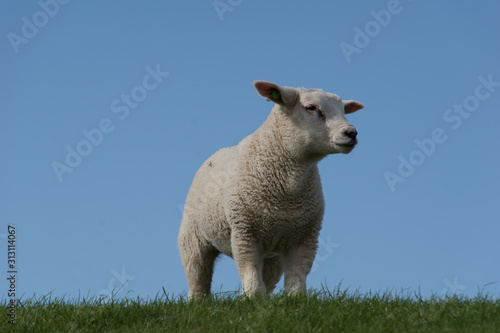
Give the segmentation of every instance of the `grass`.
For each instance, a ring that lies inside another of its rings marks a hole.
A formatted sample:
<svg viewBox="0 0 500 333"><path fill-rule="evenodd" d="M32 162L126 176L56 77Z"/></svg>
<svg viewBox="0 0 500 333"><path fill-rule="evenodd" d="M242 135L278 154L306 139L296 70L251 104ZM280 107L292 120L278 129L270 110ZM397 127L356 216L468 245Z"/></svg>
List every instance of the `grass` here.
<svg viewBox="0 0 500 333"><path fill-rule="evenodd" d="M50 295L39 298L34 297L18 302L15 325L9 324L7 316L2 316L0 332L188 332L409 332L500 332L500 300L481 295L471 298L457 296L441 298L435 297L424 299L416 293L412 295L392 292L362 294L339 289L332 291L324 288L318 291L311 291L306 295L286 296L281 293L260 299L250 299L239 297L237 293L218 293L211 299L187 303L184 297L171 297L166 294L151 300L132 299L110 300L99 298L68 301L63 299L51 299ZM1 304L3 314L8 311L8 302Z"/></svg>

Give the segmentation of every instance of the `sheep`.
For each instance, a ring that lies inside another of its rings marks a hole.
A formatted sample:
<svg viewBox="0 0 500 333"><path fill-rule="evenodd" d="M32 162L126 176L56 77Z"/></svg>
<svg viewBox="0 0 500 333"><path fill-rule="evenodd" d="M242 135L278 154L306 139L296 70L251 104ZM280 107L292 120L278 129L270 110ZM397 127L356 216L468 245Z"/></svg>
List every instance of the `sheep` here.
<svg viewBox="0 0 500 333"><path fill-rule="evenodd" d="M252 134L245 138L235 146L221 149L211 156L197 171L187 196L178 237L178 244L181 260L189 286L188 300L201 298L210 294L214 263L217 257L222 253L234 259L241 281L243 294L249 297L263 296L272 292L284 273L284 285L286 294L298 294L306 291L306 278L309 273L316 255L318 239L324 212L324 200L317 163L329 154L350 153L357 143L357 132L354 126L346 120L345 115L362 109L364 104L351 100L342 101L337 95L322 90L286 87L267 81L254 81L254 87L260 95L275 103L266 121Z"/></svg>

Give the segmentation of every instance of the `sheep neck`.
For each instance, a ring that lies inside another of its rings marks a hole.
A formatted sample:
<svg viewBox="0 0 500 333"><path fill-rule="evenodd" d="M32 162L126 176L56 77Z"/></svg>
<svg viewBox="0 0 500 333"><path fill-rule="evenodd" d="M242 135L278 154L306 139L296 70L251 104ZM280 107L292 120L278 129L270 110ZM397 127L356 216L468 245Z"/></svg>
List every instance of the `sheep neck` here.
<svg viewBox="0 0 500 333"><path fill-rule="evenodd" d="M275 183L276 189L288 195L300 195L305 188L310 184L311 179L317 177L318 173L317 168L317 163L325 156L317 156L308 154L300 149L302 147L293 147L294 142L287 142L290 134L283 130L284 125L274 111L271 114L261 127L251 136L250 145L252 153L249 162L252 166L252 169L257 170L261 177Z"/></svg>

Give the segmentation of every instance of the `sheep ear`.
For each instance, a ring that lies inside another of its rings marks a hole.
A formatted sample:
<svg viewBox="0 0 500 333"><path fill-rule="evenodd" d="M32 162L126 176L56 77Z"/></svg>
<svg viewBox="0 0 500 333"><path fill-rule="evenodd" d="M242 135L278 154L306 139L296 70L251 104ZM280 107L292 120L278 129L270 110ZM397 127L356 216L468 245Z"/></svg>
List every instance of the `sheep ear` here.
<svg viewBox="0 0 500 333"><path fill-rule="evenodd" d="M345 112L345 114L348 114L353 113L359 110L364 108L364 104L353 100L347 100L343 101Z"/></svg>
<svg viewBox="0 0 500 333"><path fill-rule="evenodd" d="M280 105L287 106L291 106L295 101L297 96L297 92L294 88L288 87L282 87L274 83L267 81L254 81L253 85L259 94L264 97L271 101Z"/></svg>

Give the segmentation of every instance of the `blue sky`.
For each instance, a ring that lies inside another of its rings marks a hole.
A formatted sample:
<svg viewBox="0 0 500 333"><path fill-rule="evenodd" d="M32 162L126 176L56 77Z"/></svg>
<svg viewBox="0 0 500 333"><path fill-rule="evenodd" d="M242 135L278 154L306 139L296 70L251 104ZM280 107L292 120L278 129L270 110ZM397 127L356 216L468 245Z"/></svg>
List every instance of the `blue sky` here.
<svg viewBox="0 0 500 333"><path fill-rule="evenodd" d="M251 87L254 80L269 80L282 85L318 88L365 103L366 108L347 117L358 129L359 144L350 155L332 155L320 162L326 208L317 259L307 282L310 288L341 285L362 291L419 290L426 296L458 293L473 296L482 288L497 298L500 294L500 181L499 177L500 109L500 26L498 1L471 2L381 1L314 1L274 2L234 0L187 2L92 1L44 0L37 2L5 1L0 5L0 88L2 99L0 126L0 266L6 277L8 224L16 227L16 296L47 295L73 297L104 294L119 290L116 297L153 297L164 289L175 296L188 291L176 244L183 204L194 174L203 161L220 148L235 145L264 122L272 106ZM233 260L221 257L216 267L212 290L235 290L240 283ZM2 278L0 296L8 300L9 282Z"/></svg>

